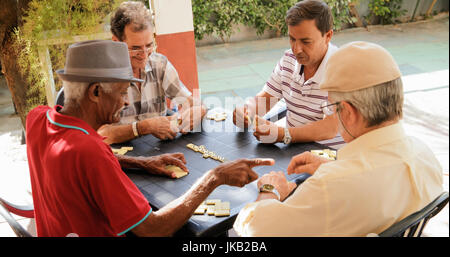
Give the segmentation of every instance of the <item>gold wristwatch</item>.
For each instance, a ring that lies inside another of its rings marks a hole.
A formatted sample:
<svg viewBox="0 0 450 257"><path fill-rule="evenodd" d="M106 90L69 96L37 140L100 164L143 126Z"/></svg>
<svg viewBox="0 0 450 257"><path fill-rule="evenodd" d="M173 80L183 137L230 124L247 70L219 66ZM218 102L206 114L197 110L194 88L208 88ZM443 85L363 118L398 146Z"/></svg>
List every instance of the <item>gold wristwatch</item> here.
<svg viewBox="0 0 450 257"><path fill-rule="evenodd" d="M259 189L260 192L265 192L274 193L277 197L279 201L281 198L279 193L273 185L269 184L263 184Z"/></svg>

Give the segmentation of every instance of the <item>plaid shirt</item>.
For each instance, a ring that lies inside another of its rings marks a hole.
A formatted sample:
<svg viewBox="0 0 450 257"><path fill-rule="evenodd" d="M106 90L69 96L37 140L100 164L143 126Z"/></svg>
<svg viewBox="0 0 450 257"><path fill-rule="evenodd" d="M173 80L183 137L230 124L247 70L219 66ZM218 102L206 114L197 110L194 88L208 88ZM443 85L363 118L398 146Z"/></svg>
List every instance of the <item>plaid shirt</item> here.
<svg viewBox="0 0 450 257"><path fill-rule="evenodd" d="M167 106L166 97L174 101L178 104L183 103L192 94L180 80L176 69L164 55L157 53L153 53L149 56L149 60L145 68L145 73L141 74L141 78L143 77L144 81L141 85L141 91L135 83L131 83L131 85L128 89L128 94L130 105L124 108L121 113L121 119L120 124L128 124L137 121L159 116L165 116L167 111Z"/></svg>

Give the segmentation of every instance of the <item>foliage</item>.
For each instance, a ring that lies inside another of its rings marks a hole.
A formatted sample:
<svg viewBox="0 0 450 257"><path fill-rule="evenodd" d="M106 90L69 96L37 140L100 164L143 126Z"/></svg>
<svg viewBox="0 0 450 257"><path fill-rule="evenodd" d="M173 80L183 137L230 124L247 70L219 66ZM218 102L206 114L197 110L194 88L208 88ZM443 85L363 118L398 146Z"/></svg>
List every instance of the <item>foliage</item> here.
<svg viewBox="0 0 450 257"><path fill-rule="evenodd" d="M332 10L333 18L333 24L334 30L341 30L344 24L354 24L357 20L356 18L351 16L349 5L356 2L355 0L325 0L325 1L331 9Z"/></svg>
<svg viewBox="0 0 450 257"><path fill-rule="evenodd" d="M253 26L256 30L259 35L263 34L267 30L273 30L277 32L277 36L286 35L287 31L287 27L285 21L286 13L298 0L248 0L249 14L248 19L244 20L244 24Z"/></svg>
<svg viewBox="0 0 450 257"><path fill-rule="evenodd" d="M368 16L369 19L372 19L374 17L378 17L380 20L380 24L391 24L395 23L398 17L405 14L408 10L401 9L401 7L403 0L370 0L369 5L370 14Z"/></svg>
<svg viewBox="0 0 450 257"><path fill-rule="evenodd" d="M194 31L196 40L200 40L206 35L211 35L215 34L222 38L223 41L231 36L233 32L233 25L243 24L255 28L258 36L269 30L276 31L277 36L286 35L287 29L285 22L286 11L295 4L299 0L211 0L207 1L199 0L193 0L192 4L194 20ZM334 29L340 30L344 24L352 24L357 20L350 15L349 4L359 0L325 0L332 10L334 19Z"/></svg>
<svg viewBox="0 0 450 257"><path fill-rule="evenodd" d="M208 1L198 0L192 0L192 6L194 17L194 31L196 39L201 40L206 35L210 35L215 34L222 38L224 42L226 37L230 37L233 31L232 28L233 24L238 24L241 20L241 15L242 13L240 3L244 1L238 0L212 0Z"/></svg>
<svg viewBox="0 0 450 257"><path fill-rule="evenodd" d="M98 0L94 1L88 0L34 0L29 3L29 9L24 13L23 24L19 28L14 31L14 47L16 51L20 52L17 62L23 73L27 78L29 85L27 92L27 112L38 105L46 104L45 86L48 82L48 79L42 70L38 53L38 43L43 40L53 38L60 38L62 39L77 35L96 33L103 30L102 23L105 23L105 17L120 4L121 0ZM67 45L62 44L51 47L49 49L51 59L54 70L64 67Z"/></svg>

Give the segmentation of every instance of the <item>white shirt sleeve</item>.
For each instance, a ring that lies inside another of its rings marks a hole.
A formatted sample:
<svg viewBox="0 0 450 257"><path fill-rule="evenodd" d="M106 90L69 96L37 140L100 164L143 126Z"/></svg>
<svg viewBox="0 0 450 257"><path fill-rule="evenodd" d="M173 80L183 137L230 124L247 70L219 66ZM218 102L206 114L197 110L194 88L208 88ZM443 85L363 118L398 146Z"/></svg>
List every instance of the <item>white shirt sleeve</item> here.
<svg viewBox="0 0 450 257"><path fill-rule="evenodd" d="M327 214L329 213L327 199L328 201L327 192L325 186L318 178L311 177L296 189L296 191L284 202L280 202L276 200L264 200L249 204L241 210L234 224L234 228L240 236L326 236L327 222Z"/></svg>

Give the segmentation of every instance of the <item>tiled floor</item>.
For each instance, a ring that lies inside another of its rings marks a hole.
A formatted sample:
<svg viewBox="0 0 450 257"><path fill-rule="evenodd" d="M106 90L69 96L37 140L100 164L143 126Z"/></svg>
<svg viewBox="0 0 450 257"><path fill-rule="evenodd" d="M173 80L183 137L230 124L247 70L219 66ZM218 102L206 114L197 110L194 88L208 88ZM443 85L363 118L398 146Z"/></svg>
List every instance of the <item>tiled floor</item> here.
<svg viewBox="0 0 450 257"><path fill-rule="evenodd" d="M442 165L444 176L444 188L448 192L449 155L449 20L446 16L435 20L395 26L373 27L367 29L352 29L335 33L332 42L339 46L351 41L362 40L379 43L390 51L398 63L402 72L405 92L404 123L408 133L418 137L428 144ZM277 62L288 45L287 37L265 40L201 47L196 49L201 92L204 100L209 96L217 97L224 103L225 98L238 96L244 99L259 92ZM5 195L19 203L30 203L31 199L25 146L20 144L20 121L14 113L9 92L2 77L0 77L0 165L0 195ZM448 206L426 226L423 236L449 236L449 215ZM2 218L0 218L0 236L15 236L12 231ZM33 233L34 227L32 220L18 217L19 221Z"/></svg>

